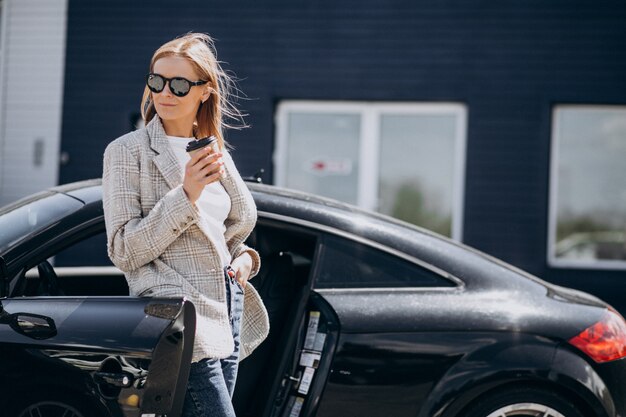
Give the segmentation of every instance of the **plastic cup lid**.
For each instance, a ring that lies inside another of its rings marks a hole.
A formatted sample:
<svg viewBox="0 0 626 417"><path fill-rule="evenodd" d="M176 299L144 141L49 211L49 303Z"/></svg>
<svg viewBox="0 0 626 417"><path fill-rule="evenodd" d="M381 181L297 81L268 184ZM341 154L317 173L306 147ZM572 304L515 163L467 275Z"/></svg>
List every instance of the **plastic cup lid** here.
<svg viewBox="0 0 626 417"><path fill-rule="evenodd" d="M188 152L203 148L211 144L218 139L213 135L211 136L200 139L193 140L187 143L186 150Z"/></svg>

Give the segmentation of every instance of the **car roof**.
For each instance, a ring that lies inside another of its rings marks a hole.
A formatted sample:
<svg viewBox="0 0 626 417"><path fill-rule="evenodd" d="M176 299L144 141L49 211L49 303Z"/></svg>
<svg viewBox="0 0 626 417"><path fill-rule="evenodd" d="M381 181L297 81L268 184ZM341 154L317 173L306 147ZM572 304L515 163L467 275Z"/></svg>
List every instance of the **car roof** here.
<svg viewBox="0 0 626 417"><path fill-rule="evenodd" d="M363 223L388 224L410 229L433 238L448 240L451 244L455 242L428 230L385 215L359 208L353 205L328 198L296 190L269 185L250 182L246 184L254 196L259 211L263 211L283 214L287 216L296 215L304 220L318 223L328 226L340 228L355 223L362 225ZM101 179L92 179L56 186L48 190L66 194L87 204L99 202L102 198Z"/></svg>
<svg viewBox="0 0 626 417"><path fill-rule="evenodd" d="M392 218L365 210L334 200L298 191L267 185L248 183L256 203L260 222L280 221L307 228L323 237L322 244L331 234L338 238L351 239L354 244L366 244L407 259L455 282L457 288L467 294L477 292L497 297L513 293L520 299L524 298L529 302L549 297L572 301L579 304L603 306L601 302L593 297L574 290L564 290L479 251L437 234ZM20 259L38 248L41 242L36 238L39 233L56 238L65 231L82 224L91 227L102 227L103 215L101 179L95 179L58 186L22 200L26 204L40 199L41 207L53 206L58 203L71 209L60 219L41 231L35 231L2 251L2 264L14 270L20 267ZM20 207L17 203L10 207ZM61 202L60 197L68 198Z"/></svg>
<svg viewBox="0 0 626 417"><path fill-rule="evenodd" d="M254 197L260 218L281 218L286 221L346 237L356 237L362 241L375 243L389 249L409 256L440 271L444 271L454 281L510 281L519 281L521 275L544 286L543 281L500 260L470 247L433 232L385 215L365 210L343 202L295 190L269 185L248 182L247 184ZM101 179L92 179L57 186L39 194L43 198L52 195L63 194L83 204L86 211L96 210L97 215L102 215L102 198ZM32 201L31 197L23 200Z"/></svg>

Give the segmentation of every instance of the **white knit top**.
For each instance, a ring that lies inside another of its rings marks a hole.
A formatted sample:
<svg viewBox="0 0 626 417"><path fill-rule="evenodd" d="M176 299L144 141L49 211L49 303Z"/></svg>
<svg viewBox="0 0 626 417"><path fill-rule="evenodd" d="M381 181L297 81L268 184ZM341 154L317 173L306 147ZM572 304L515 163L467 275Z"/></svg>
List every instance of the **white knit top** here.
<svg viewBox="0 0 626 417"><path fill-rule="evenodd" d="M222 185L218 180L206 186L195 204L199 211L200 217L200 221L199 225L201 229L214 244L221 259L222 266L230 265L231 260L224 234L226 230L224 223L231 209L231 202L230 197ZM185 138L181 137L167 136L169 144L177 159L183 173L185 172L185 167L191 156L186 152L186 146L188 142L195 138Z"/></svg>

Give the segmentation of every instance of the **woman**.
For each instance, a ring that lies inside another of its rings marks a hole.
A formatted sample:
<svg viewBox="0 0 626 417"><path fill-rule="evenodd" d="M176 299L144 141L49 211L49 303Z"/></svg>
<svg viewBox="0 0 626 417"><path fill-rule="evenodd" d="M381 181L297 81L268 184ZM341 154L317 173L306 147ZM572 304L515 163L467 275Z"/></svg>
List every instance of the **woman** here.
<svg viewBox="0 0 626 417"><path fill-rule="evenodd" d="M207 35L192 33L166 43L157 50L152 58L141 107L146 127L119 137L109 145L104 153L103 197L109 256L115 265L124 272L132 295L147 296L187 297L196 306L197 322L191 370L183 412L183 416L234 416L232 398L238 361L248 355L267 335L269 327L267 313L258 294L247 281L259 271L260 260L257 252L243 243L256 223L256 206L225 147L222 131L225 126L223 117L241 116L228 100L227 92L230 81L217 62L211 38ZM217 136L219 149L215 152L208 147L190 157L184 149L190 139Z"/></svg>

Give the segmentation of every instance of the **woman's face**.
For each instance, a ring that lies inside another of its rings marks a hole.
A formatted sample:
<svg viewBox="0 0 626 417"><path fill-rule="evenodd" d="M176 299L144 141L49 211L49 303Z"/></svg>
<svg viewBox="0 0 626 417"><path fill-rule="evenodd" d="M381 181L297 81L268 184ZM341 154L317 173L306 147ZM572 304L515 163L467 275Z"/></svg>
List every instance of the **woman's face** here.
<svg viewBox="0 0 626 417"><path fill-rule="evenodd" d="M151 92L153 102L157 113L164 123L188 124L190 129L196 118L198 108L202 100L206 100L209 95L207 85L196 86L192 86L188 94L182 97L178 97L172 93L168 82L160 93ZM201 80L189 61L181 57L171 56L158 59L154 64L152 72L160 75L166 78L181 77L193 82Z"/></svg>

